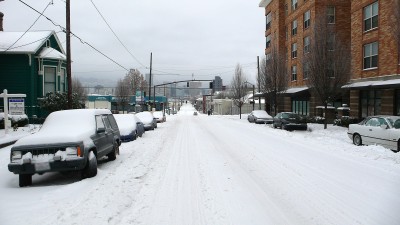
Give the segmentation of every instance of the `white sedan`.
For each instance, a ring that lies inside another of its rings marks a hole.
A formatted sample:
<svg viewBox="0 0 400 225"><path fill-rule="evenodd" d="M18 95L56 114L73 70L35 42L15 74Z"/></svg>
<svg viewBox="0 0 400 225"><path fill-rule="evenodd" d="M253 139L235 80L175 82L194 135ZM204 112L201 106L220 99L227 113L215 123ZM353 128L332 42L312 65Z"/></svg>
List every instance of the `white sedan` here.
<svg viewBox="0 0 400 225"><path fill-rule="evenodd" d="M348 135L351 140L352 138L354 145L363 145L374 144L381 145L392 150L396 152L400 150L400 116L370 116L358 124L349 124Z"/></svg>

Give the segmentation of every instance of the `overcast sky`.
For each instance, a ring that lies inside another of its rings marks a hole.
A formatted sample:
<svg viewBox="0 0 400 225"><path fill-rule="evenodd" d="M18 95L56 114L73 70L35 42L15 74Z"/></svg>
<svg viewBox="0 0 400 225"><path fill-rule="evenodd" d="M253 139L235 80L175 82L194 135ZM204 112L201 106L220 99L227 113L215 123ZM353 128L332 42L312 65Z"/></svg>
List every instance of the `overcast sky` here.
<svg viewBox="0 0 400 225"><path fill-rule="evenodd" d="M116 80L122 77L128 72L124 69L137 68L144 74L149 73L150 53L153 52L153 70L156 82L192 79L192 73L195 79L212 79L218 75L222 77L225 84L229 84L237 63L241 64L249 79L255 82L257 56L263 57L265 45L265 21L264 10L258 7L260 0L157 0L71 0L71 31L101 51L121 65L121 67L82 43L77 38L72 38L72 65L73 75L82 78L88 78L95 77ZM26 31L40 15L18 0L5 0L0 3L0 11L4 13L4 31ZM22 0L26 3L41 12L45 9L49 2L53 2L43 14L65 28L65 0ZM31 30L55 30L65 47L65 35L59 27L55 26L45 18L41 17ZM129 51L124 48L113 34L94 7L93 2L116 34Z"/></svg>

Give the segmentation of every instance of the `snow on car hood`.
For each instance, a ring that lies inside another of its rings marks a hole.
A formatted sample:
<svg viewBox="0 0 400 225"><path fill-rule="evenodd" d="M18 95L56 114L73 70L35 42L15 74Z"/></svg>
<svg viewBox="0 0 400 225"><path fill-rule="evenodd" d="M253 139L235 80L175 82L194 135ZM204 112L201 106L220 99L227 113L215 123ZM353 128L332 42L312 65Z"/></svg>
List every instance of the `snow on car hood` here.
<svg viewBox="0 0 400 225"><path fill-rule="evenodd" d="M46 119L43 125L40 130L36 133L32 135L22 138L17 141L14 146L32 145L51 144L66 142L74 142L87 141L91 135L95 134L96 130L95 115L95 110L87 110L83 109L81 110L67 110L54 112L49 115Z"/></svg>

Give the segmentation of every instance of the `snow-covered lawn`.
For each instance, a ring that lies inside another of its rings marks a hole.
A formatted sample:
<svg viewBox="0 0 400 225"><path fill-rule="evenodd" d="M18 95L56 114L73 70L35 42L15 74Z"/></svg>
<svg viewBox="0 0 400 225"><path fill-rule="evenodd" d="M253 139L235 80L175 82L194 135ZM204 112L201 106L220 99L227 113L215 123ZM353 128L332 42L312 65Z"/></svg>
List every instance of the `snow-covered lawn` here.
<svg viewBox="0 0 400 225"><path fill-rule="evenodd" d="M18 176L8 172L9 153L11 146L0 149L0 225L37 224L130 224L177 225L246 224L297 225L330 224L395 225L400 224L400 214L396 212L400 207L400 155L380 146L354 146L346 134L347 128L330 126L326 131L320 124L309 124L310 131L285 131L268 126L248 123L244 115L240 121L238 116L193 116L194 108L185 104L177 115L168 116L166 123L159 124L156 130L147 132L135 141L121 144L120 154L115 161L109 162L101 160L97 177L83 180L56 173L33 176L33 185L25 188L18 188Z"/></svg>

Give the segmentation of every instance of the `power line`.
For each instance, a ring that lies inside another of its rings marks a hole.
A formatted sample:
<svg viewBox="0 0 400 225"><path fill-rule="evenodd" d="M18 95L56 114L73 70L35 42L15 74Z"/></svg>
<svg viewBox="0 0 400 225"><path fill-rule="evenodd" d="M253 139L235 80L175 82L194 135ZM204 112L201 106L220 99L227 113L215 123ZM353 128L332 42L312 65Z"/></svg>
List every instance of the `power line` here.
<svg viewBox="0 0 400 225"><path fill-rule="evenodd" d="M47 4L47 5L43 11L42 11L38 17L33 23L19 38L10 46L3 52L5 52L9 50L24 36L36 23L47 9L49 6L53 4L52 1L52 0Z"/></svg>
<svg viewBox="0 0 400 225"><path fill-rule="evenodd" d="M127 71L129 71L129 70L102 52L89 43L85 41L78 36L76 35L72 32L70 32L70 34L77 38L82 44L86 44L87 45L97 52L105 57L120 67ZM22 3L33 10L38 13L42 16L46 18L48 20L55 26L61 28L62 31L65 32L66 32L66 28L56 23L52 20L46 16L42 13L38 11L34 8L21 0L18 0Z"/></svg>
<svg viewBox="0 0 400 225"><path fill-rule="evenodd" d="M94 0L91 0L91 2L92 4L99 14L108 27L117 39L119 42L125 49L133 58L136 62L137 62L142 66L146 68L147 68L146 66L139 61L123 43L111 27L110 25L102 14L99 10L98 8L93 1Z"/></svg>

